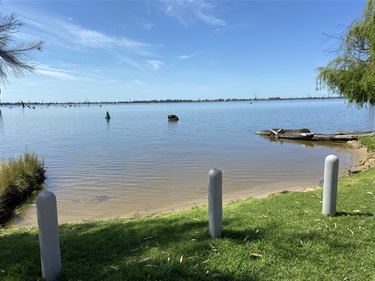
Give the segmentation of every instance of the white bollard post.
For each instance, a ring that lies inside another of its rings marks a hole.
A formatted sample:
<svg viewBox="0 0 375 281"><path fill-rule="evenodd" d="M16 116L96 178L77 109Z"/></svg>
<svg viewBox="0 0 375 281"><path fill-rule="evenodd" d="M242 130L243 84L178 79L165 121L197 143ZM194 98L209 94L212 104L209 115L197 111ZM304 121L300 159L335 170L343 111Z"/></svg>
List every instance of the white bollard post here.
<svg viewBox="0 0 375 281"><path fill-rule="evenodd" d="M212 168L208 174L209 178L208 195L208 206L209 224L208 229L209 227L209 233L213 238L217 238L221 236L222 232L222 172L216 168Z"/></svg>
<svg viewBox="0 0 375 281"><path fill-rule="evenodd" d="M58 226L56 197L53 192L46 191L42 191L37 197L36 201L39 236L40 249L41 259L42 275L45 280L50 281L57 280L61 271L61 262Z"/></svg>
<svg viewBox="0 0 375 281"><path fill-rule="evenodd" d="M322 215L336 216L337 189L338 181L339 159L334 155L328 155L325 160L324 177L323 198Z"/></svg>

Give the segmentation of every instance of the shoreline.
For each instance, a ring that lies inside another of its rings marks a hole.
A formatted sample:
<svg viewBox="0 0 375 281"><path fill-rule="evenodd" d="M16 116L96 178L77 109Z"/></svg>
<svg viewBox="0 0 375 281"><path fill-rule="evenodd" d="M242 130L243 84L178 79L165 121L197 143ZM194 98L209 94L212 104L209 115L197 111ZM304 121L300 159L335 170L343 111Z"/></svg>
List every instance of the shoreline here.
<svg viewBox="0 0 375 281"><path fill-rule="evenodd" d="M62 106L93 105L106 105L129 104L138 104L161 103L189 103L212 102L246 102L269 101L279 101L302 100L325 100L340 99L344 100L344 98L340 96L327 96L311 97L295 97L283 98L279 97L257 98L232 98L196 99L178 99L140 100L118 101L84 101L52 102L43 102L45 101L40 102L36 101L31 102L25 102L21 101L17 102L4 102L4 101L0 103L0 108L3 106L19 106L24 108L27 107L34 109L36 109L32 107L39 106L49 106L58 105Z"/></svg>
<svg viewBox="0 0 375 281"><path fill-rule="evenodd" d="M352 151L355 158L351 166L339 170L339 177L341 177L350 175L350 170L353 173L358 173L375 165L375 153L368 151L367 147L363 145L360 141L349 141L344 144ZM230 203L230 202L244 200L251 198L264 198L278 194L282 192L306 192L324 188L318 185L316 186L287 186L273 187L274 191L250 193L249 192L237 193L233 195L223 195L223 205ZM195 207L208 205L208 198L206 198L181 206L173 206L166 208L162 208L150 214L138 214L131 216L120 216L115 218L131 219L138 217L149 217L188 210Z"/></svg>
<svg viewBox="0 0 375 281"><path fill-rule="evenodd" d="M357 160L355 165L353 165L353 169L350 171L353 173L360 172L371 167L375 166L375 153L368 150L366 146L360 143L362 142L359 141L349 141L351 142L347 142L347 146L352 149L353 149Z"/></svg>
<svg viewBox="0 0 375 281"><path fill-rule="evenodd" d="M88 218L74 219L65 220L58 224L87 223L98 221L102 221L119 218L124 219L129 219L141 217L149 217L188 210L197 206L208 206L207 197L190 202L178 203L164 207L157 208L152 211L146 209L142 211L140 210L136 212L130 211L117 216L113 216L108 214L93 214L93 216ZM352 164L339 170L339 177L345 176L359 172L375 165L375 153L370 152L360 141L349 141L344 145L349 149L353 155L353 160ZM275 195L282 192L305 192L323 188L319 185L313 186L283 186L269 186L267 191L261 192L252 192L246 191L233 194L223 194L223 205L234 201L245 200L249 198L263 198ZM30 227L37 227L36 217L33 224L32 222L24 223L16 218L3 226L6 229L10 229Z"/></svg>
<svg viewBox="0 0 375 281"><path fill-rule="evenodd" d="M352 165L348 170L346 166L346 168L339 171L339 177L348 176L354 174L359 173L371 167L375 166L375 153L368 150L366 146L359 141L355 140L356 141L347 141L345 145L352 150L355 160ZM302 187L290 191L305 192L311 191L322 188L322 186L312 186L308 187ZM273 194L268 194L268 196L271 196L280 192L277 192Z"/></svg>

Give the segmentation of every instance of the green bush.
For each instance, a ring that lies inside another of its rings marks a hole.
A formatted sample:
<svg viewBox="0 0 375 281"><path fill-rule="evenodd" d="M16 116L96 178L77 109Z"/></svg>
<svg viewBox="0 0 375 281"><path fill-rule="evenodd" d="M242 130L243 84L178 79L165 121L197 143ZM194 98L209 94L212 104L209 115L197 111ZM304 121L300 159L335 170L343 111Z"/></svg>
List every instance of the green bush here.
<svg viewBox="0 0 375 281"><path fill-rule="evenodd" d="M44 161L39 159L34 153L25 152L23 156L21 156L17 159L9 159L0 163L0 225L10 218L15 208L34 191L42 188L44 184L45 176Z"/></svg>

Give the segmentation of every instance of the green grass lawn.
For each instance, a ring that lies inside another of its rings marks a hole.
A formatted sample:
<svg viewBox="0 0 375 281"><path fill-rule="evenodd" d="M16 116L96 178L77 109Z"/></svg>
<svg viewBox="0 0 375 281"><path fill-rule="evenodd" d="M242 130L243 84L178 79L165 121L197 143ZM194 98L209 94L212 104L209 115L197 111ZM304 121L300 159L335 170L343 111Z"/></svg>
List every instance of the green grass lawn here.
<svg viewBox="0 0 375 281"><path fill-rule="evenodd" d="M273 280L375 280L375 167L355 175L340 178L338 193L337 216L331 217L321 215L322 189L306 192L288 192L266 198L238 201L225 205L223 212L223 237L219 239L210 238L208 234L207 207L196 207L192 210L146 218L121 219L83 224L60 225L60 236L62 264L61 280ZM0 230L0 280L42 280L41 273L37 229Z"/></svg>

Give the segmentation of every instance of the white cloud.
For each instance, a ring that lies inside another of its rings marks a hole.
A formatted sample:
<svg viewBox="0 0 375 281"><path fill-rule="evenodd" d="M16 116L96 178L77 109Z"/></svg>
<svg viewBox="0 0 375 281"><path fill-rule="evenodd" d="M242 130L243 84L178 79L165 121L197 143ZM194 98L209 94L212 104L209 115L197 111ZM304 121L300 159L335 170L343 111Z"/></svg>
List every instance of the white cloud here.
<svg viewBox="0 0 375 281"><path fill-rule="evenodd" d="M145 23L143 26L144 29L147 30L151 30L155 25L156 24L150 23Z"/></svg>
<svg viewBox="0 0 375 281"><path fill-rule="evenodd" d="M77 25L73 24L69 22L64 22L59 24L59 28L63 30L65 34L65 37L69 37L70 40L79 45L83 47L97 49L101 49L112 50L145 56L151 56L152 52L148 50L152 47L151 45L124 37L119 37L109 36L104 33L97 31L83 28Z"/></svg>
<svg viewBox="0 0 375 281"><path fill-rule="evenodd" d="M101 50L138 55L143 56L153 56L153 49L156 47L151 44L132 39L125 36L112 36L100 31L80 26L70 17L62 17L56 14L47 13L43 13L37 10L30 8L26 8L19 6L17 10L17 14L26 25L22 29L17 35L21 38L30 40L31 36L27 33L31 33L33 38L38 37L43 38L49 46L53 45L76 51L89 52Z"/></svg>
<svg viewBox="0 0 375 281"><path fill-rule="evenodd" d="M226 21L222 19L215 15L216 6L214 1L200 0L166 0L161 2L163 6L162 9L166 15L177 19L180 23L186 27L198 21L213 26L226 26Z"/></svg>
<svg viewBox="0 0 375 281"><path fill-rule="evenodd" d="M120 62L120 64L126 63L127 64L142 71L156 71L160 69L164 64L162 61L158 60L149 60L141 61L135 60L131 58L127 57L123 57Z"/></svg>
<svg viewBox="0 0 375 281"><path fill-rule="evenodd" d="M195 57L195 55L181 55L176 57L178 58L176 59L184 60L189 59Z"/></svg>
<svg viewBox="0 0 375 281"><path fill-rule="evenodd" d="M80 80L77 75L72 72L65 70L60 69L52 68L46 65L42 65L37 67L35 72L38 74L40 74L54 78L61 80L66 80L73 81Z"/></svg>
<svg viewBox="0 0 375 281"><path fill-rule="evenodd" d="M82 81L86 82L99 81L101 76L95 75L94 71L89 72L89 73L81 71L82 72L53 67L44 64L37 66L37 67L35 71L36 74L40 74L53 78L60 80L69 81Z"/></svg>
<svg viewBox="0 0 375 281"><path fill-rule="evenodd" d="M148 59L147 64L148 69L155 71L160 69L161 66L163 66L163 62L162 61L154 60L149 60Z"/></svg>
<svg viewBox="0 0 375 281"><path fill-rule="evenodd" d="M36 70L36 73L42 74L50 77L55 78L62 80L78 80L73 76L71 76L71 75L67 73L62 71L58 71L48 70L38 69L40 70Z"/></svg>
<svg viewBox="0 0 375 281"><path fill-rule="evenodd" d="M90 56L87 60L87 64L95 65L95 55L100 60L109 63L120 61L120 64L126 63L127 65L142 71L158 71L163 64L160 60L154 60L159 57L154 51L160 48L160 46L132 39L124 35L110 35L104 32L81 26L76 23L72 17L63 17L57 14L46 13L36 10L31 7L18 6L17 15L21 18L25 25L17 35L20 39L29 41L39 37L45 41L44 51L55 56L61 57L72 64L71 59L78 57L83 59L86 54ZM81 79L67 71L59 69L48 69L38 68L37 73L60 79L70 80ZM155 25L146 21L142 28L148 29L152 29ZM58 65L63 69L73 69L60 64ZM63 57L67 54L70 57Z"/></svg>
<svg viewBox="0 0 375 281"><path fill-rule="evenodd" d="M124 64L124 63L138 69L139 70L145 71L143 70L145 70L142 64L143 63L141 63L137 60L131 59L133 58L126 57L122 57L122 58L119 62L119 64Z"/></svg>

